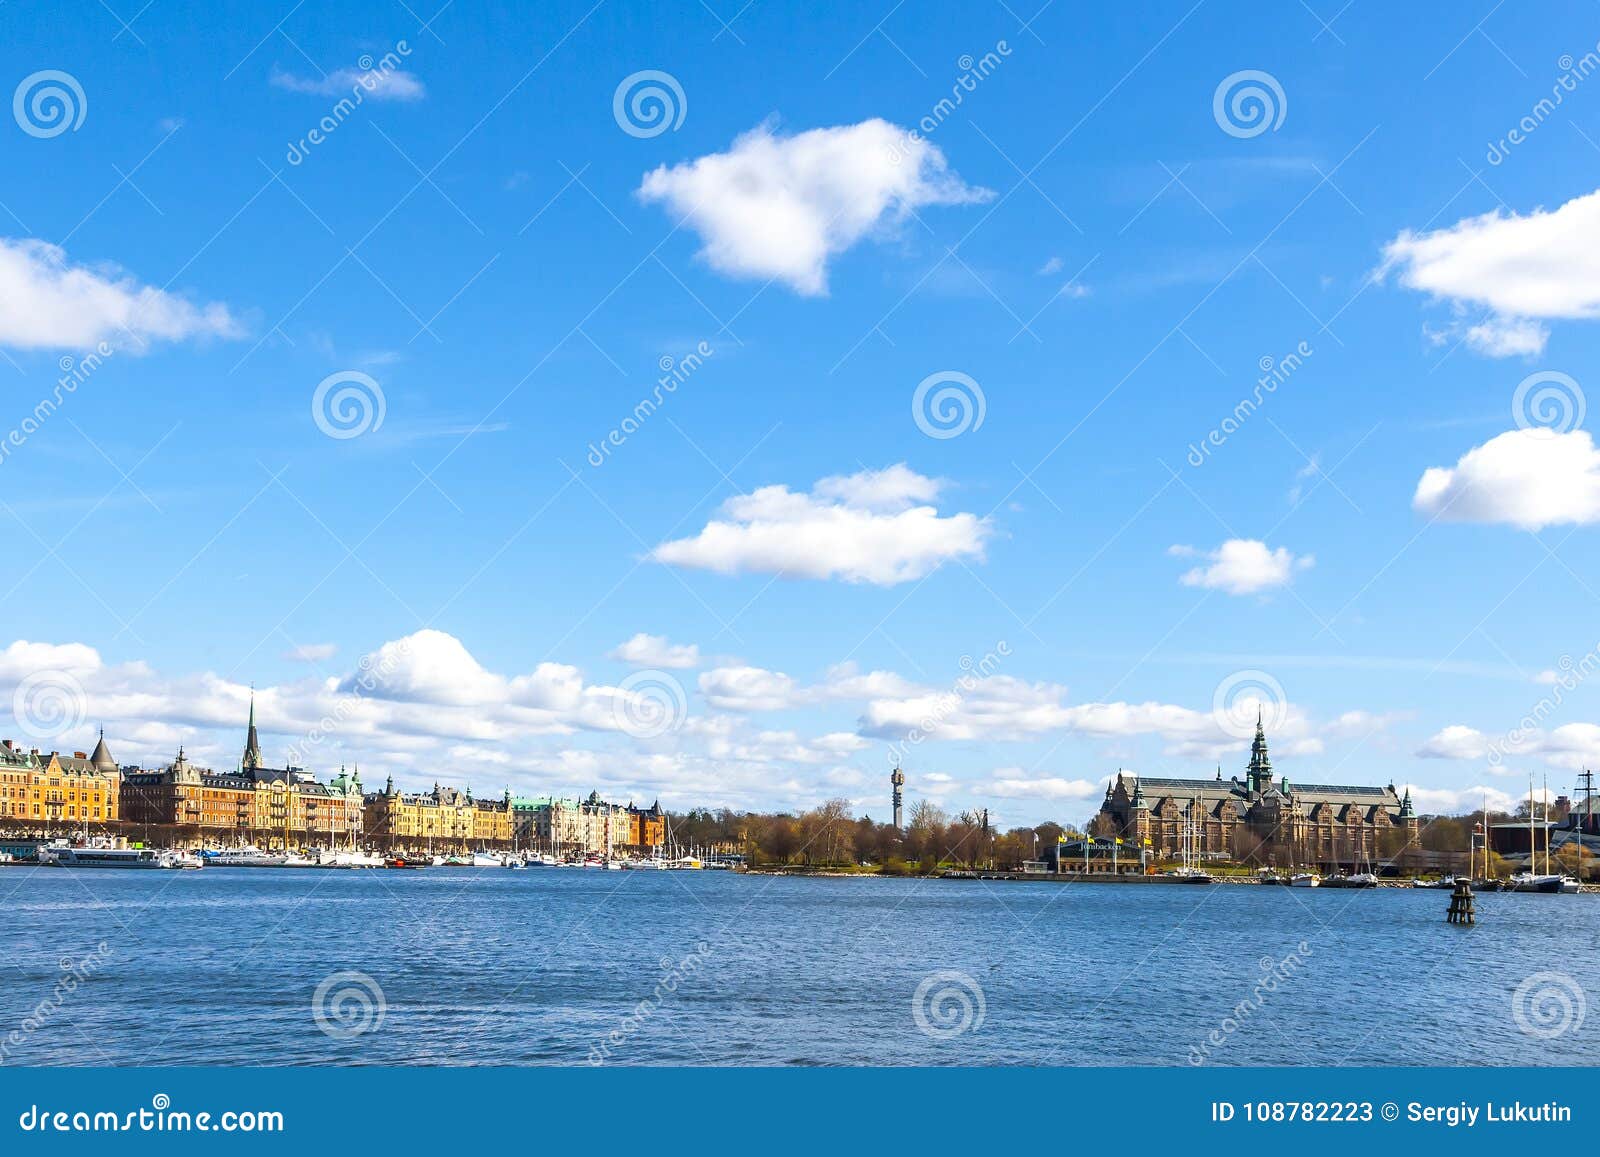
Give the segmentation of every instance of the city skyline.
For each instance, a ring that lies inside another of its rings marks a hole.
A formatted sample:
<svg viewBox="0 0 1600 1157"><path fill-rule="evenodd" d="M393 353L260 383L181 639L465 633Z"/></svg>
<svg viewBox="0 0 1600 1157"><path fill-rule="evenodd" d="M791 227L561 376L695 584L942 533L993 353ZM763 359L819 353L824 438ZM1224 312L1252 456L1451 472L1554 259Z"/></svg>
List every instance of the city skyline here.
<svg viewBox="0 0 1600 1157"><path fill-rule="evenodd" d="M909 795L1016 824L1090 815L1119 770L1175 779L1242 769L1259 709L1286 775L1310 783L1396 783L1427 813L1516 804L1531 777L1558 796L1600 755L1600 643L1592 635L1600 472L1585 413L1600 283L1587 252L1600 197L1588 158L1600 137L1600 33L1576 4L1524 21L1501 9L1400 28L1382 11L1263 10L1248 22L1187 2L1133 14L936 5L926 12L818 12L811 28L755 6L736 16L562 3L504 24L371 2L331 28L303 10L248 32L197 6L157 4L120 30L105 12L7 12L8 181L0 196L0 524L12 549L0 596L0 732L31 748L90 751L102 726L124 760L230 765L253 693L265 749L323 775L358 762L366 779L660 798L666 807L804 808L836 796L886 820L891 769L904 767Z"/></svg>

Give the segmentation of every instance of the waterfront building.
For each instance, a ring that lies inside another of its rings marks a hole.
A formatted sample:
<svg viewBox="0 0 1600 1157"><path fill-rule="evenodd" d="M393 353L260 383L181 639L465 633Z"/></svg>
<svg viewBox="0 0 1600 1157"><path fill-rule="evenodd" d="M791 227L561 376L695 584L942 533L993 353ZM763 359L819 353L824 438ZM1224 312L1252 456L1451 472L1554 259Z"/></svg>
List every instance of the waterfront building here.
<svg viewBox="0 0 1600 1157"><path fill-rule="evenodd" d="M10 827L77 827L114 822L119 818L119 785L121 773L106 744L103 732L93 752L59 753L20 748L8 739L0 743L0 824Z"/></svg>
<svg viewBox="0 0 1600 1157"><path fill-rule="evenodd" d="M665 816L657 800L647 809L636 808L630 803L627 808L628 822L628 836L625 842L632 848L647 850L663 847L666 843Z"/></svg>
<svg viewBox="0 0 1600 1157"><path fill-rule="evenodd" d="M1375 866L1393 860L1417 843L1421 825L1407 790L1402 798L1394 787L1296 784L1275 777L1262 724L1259 718L1245 778L1223 779L1219 768L1214 779L1162 778L1119 773L1110 783L1090 834L1123 840L1124 848L1150 851L1160 858L1177 858L1186 845L1193 855L1222 857L1275 866L1314 866L1326 870Z"/></svg>
<svg viewBox="0 0 1600 1157"><path fill-rule="evenodd" d="M429 793L407 793L397 790L390 776L383 791L365 796L364 826L369 837L382 847L435 847L440 850L511 846L515 832L515 811L509 789L500 800L474 800L470 788L464 791L436 784Z"/></svg>
<svg viewBox="0 0 1600 1157"><path fill-rule="evenodd" d="M513 803L518 843L555 854L589 853L612 854L627 847L647 849L665 843L665 814L656 802L649 810L603 801L595 791L581 800L551 796L519 799Z"/></svg>
<svg viewBox="0 0 1600 1157"><path fill-rule="evenodd" d="M244 750L237 772L218 772L192 764L181 746L173 763L157 770L130 770L122 775L120 789L122 819L128 824L176 827L180 841L238 844L253 843L268 847L317 846L350 846L360 842L363 829L363 794L358 771L344 771L324 785L298 767L269 768L263 762L252 701Z"/></svg>

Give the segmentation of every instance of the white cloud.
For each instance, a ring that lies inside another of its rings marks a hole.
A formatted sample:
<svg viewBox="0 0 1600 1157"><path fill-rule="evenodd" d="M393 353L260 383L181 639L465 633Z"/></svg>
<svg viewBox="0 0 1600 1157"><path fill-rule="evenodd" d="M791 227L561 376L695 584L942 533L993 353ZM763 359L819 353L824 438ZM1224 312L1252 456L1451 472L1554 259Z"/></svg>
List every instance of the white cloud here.
<svg viewBox="0 0 1600 1157"><path fill-rule="evenodd" d="M803 295L826 293L828 261L875 231L891 226L922 206L967 204L988 199L992 193L970 187L951 171L939 149L878 118L852 125L815 129L787 137L767 123L739 136L728 150L669 167L663 165L645 176L638 193L645 202L660 202L702 236L701 256L716 270L735 277L781 280Z"/></svg>
<svg viewBox="0 0 1600 1157"><path fill-rule="evenodd" d="M783 710L829 702L915 694L919 688L896 673L885 671L860 672L854 663L843 663L830 668L822 681L804 686L788 675L753 666L723 667L704 672L699 679L699 689L709 705L717 709L744 712Z"/></svg>
<svg viewBox="0 0 1600 1157"><path fill-rule="evenodd" d="M1192 568L1179 578L1183 585L1222 590L1233 595L1250 594L1289 584L1294 571L1311 567L1315 563L1311 555L1295 556L1285 548L1270 549L1260 540L1231 539L1212 552L1197 552L1190 546L1173 546L1168 552L1177 557L1192 557L1198 554L1208 561L1209 565Z"/></svg>
<svg viewBox="0 0 1600 1157"><path fill-rule="evenodd" d="M113 266L94 267L72 264L63 249L41 241L0 238L0 345L21 349L91 349L103 341L116 348L137 351L152 341L174 341L197 337L239 337L243 330L222 303L198 306L163 290L142 284Z"/></svg>
<svg viewBox="0 0 1600 1157"><path fill-rule="evenodd" d="M1467 345L1476 352L1491 357L1535 356L1545 348L1549 334L1548 327L1539 322L1526 319L1492 318L1467 328L1464 335Z"/></svg>
<svg viewBox="0 0 1600 1157"><path fill-rule="evenodd" d="M1600 250L1592 241L1600 232L1600 190L1569 201L1552 211L1537 209L1525 215L1499 211L1464 219L1449 227L1427 233L1403 232L1386 246L1380 275L1396 270L1402 284L1458 306L1488 309L1492 319L1466 333L1474 349L1495 356L1538 353L1549 335L1541 320L1600 317Z"/></svg>
<svg viewBox="0 0 1600 1157"><path fill-rule="evenodd" d="M337 651L337 645L330 643L296 645L284 653L282 658L293 662L314 663L323 662L333 657Z"/></svg>
<svg viewBox="0 0 1600 1157"><path fill-rule="evenodd" d="M663 543L648 556L658 562L731 574L752 572L890 586L923 577L949 559L982 560L992 527L987 519L965 512L942 517L930 503L941 485L902 466L821 479L810 493L796 493L781 485L768 486L725 502L719 518L710 522L695 537Z"/></svg>
<svg viewBox="0 0 1600 1157"><path fill-rule="evenodd" d="M699 647L693 644L679 645L671 644L665 636L650 635L642 632L635 635L608 653L608 657L634 666L673 669L686 669L696 667L700 661Z"/></svg>
<svg viewBox="0 0 1600 1157"><path fill-rule="evenodd" d="M1096 784L1084 779L1069 779L1052 776L1031 776L1019 768L998 769L993 780L984 789L990 794L1004 798L1060 800L1087 800L1104 790L1104 783Z"/></svg>
<svg viewBox="0 0 1600 1157"><path fill-rule="evenodd" d="M1488 738L1480 731L1463 725L1451 725L1442 729L1423 743L1416 753L1419 757L1458 760L1479 759L1487 753Z"/></svg>
<svg viewBox="0 0 1600 1157"><path fill-rule="evenodd" d="M1567 433L1536 427L1505 432L1464 455L1454 467L1430 467L1419 480L1412 506L1422 515L1449 521L1504 523L1534 530L1553 524L1593 522L1600 518L1600 456L1589 433L1579 429Z"/></svg>
<svg viewBox="0 0 1600 1157"><path fill-rule="evenodd" d="M350 97L359 89L362 100L412 102L422 99L427 94L423 83L412 74L399 70L346 68L337 70L318 79L300 77L277 70L270 76L270 84L289 91L332 97Z"/></svg>

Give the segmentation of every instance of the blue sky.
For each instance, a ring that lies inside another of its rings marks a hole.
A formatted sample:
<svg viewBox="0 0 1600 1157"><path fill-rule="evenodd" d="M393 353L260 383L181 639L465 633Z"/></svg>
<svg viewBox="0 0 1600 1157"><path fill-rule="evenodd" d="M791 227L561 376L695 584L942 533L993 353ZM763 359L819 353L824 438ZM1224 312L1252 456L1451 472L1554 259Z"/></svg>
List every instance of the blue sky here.
<svg viewBox="0 0 1600 1157"><path fill-rule="evenodd" d="M306 5L58 7L19 0L0 7L2 77L18 96L0 130L1 523L11 554L0 588L0 727L37 747L82 747L102 725L122 760L158 764L176 749L228 767L252 682L272 757L293 749L316 772L359 760L365 778L659 797L665 802L795 807L840 794L882 817L891 745L901 743L911 792L1019 822L1084 815L1118 766L1159 775L1237 771L1260 699L1290 781L1411 783L1431 807L1524 790L1530 773L1563 790L1600 742L1594 687L1596 464L1579 406L1596 345L1595 162L1600 151L1599 19L1590 5L1543 6L1538 22L1488 3L1425 6L1400 25L1383 5L1141 4L1113 12L995 4L590 6ZM930 437L912 411L918 385L937 374L983 412L956 436ZM320 382L383 404L350 413L361 433L313 415ZM103 342L110 352L39 421L36 407ZM669 125L626 99L642 85L666 93Z"/></svg>

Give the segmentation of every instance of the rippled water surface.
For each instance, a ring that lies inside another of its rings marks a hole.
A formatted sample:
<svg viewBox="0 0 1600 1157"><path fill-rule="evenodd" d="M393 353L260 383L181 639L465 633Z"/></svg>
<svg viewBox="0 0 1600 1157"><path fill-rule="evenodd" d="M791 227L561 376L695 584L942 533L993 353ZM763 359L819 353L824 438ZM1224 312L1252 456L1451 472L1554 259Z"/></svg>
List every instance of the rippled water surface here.
<svg viewBox="0 0 1600 1157"><path fill-rule="evenodd" d="M0 1048L7 1064L580 1064L584 1063L759 1064L1219 1064L1600 1064L1600 897L1480 895L1475 929L1446 926L1447 892L1386 889L1358 892L1248 887L1121 886L736 876L730 873L435 869L420 872L215 869L183 873L10 868L0 872ZM64 985L66 963L89 979Z"/></svg>

